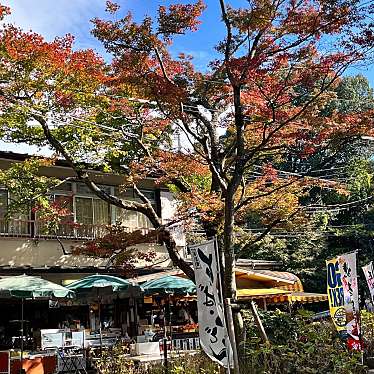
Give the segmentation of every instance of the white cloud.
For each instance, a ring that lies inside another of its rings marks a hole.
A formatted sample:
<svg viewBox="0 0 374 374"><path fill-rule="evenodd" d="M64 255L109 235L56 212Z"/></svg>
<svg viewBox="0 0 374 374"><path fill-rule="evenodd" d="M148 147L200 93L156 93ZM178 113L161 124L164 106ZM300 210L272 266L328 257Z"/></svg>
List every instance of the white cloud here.
<svg viewBox="0 0 374 374"><path fill-rule="evenodd" d="M70 33L76 36L76 46L82 48L94 48L100 45L90 34L91 26L90 19L102 15L105 8L105 0L3 0L2 4L11 7L12 12L11 16L6 17L5 21L13 23L25 30L32 30L43 35L48 40L52 40L56 36L61 36Z"/></svg>

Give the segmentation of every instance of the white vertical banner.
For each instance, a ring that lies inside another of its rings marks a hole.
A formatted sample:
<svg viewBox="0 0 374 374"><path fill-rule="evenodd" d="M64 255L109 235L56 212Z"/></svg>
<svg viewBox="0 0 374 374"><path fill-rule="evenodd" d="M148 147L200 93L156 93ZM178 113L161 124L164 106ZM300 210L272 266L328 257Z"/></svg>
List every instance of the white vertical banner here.
<svg viewBox="0 0 374 374"><path fill-rule="evenodd" d="M189 246L193 261L197 293L198 318L199 328L200 344L207 355L214 361L225 367L232 366L232 348L229 340L225 322L223 300L221 291L219 261L214 240L210 240L202 244Z"/></svg>
<svg viewBox="0 0 374 374"><path fill-rule="evenodd" d="M371 262L367 265L362 267L368 286L370 292L371 298L372 303L374 304L374 274L373 263Z"/></svg>
<svg viewBox="0 0 374 374"><path fill-rule="evenodd" d="M360 340L359 311L358 283L357 281L356 252L351 252L342 255L338 257L339 269L340 270L344 296L344 304L346 312L346 326L347 332L352 338L356 340Z"/></svg>

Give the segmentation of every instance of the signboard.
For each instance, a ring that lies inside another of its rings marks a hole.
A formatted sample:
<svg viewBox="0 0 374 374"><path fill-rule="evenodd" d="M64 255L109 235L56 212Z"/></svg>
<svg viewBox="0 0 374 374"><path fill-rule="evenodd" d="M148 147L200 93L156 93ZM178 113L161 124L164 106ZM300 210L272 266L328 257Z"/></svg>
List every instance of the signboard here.
<svg viewBox="0 0 374 374"><path fill-rule="evenodd" d="M60 306L59 301L57 300L48 300L49 304L49 308L53 309L55 308L59 308Z"/></svg>
<svg viewBox="0 0 374 374"><path fill-rule="evenodd" d="M41 346L42 350L49 349L63 348L64 346L64 330L56 329L48 329L46 330L41 330Z"/></svg>
<svg viewBox="0 0 374 374"><path fill-rule="evenodd" d="M341 275L341 282L343 287L344 295L344 303L346 314L346 328L347 332L353 339L358 340L360 339L359 313L359 305L358 288L357 277L356 256L356 252L351 252L342 255L338 257L339 268Z"/></svg>
<svg viewBox="0 0 374 374"><path fill-rule="evenodd" d="M347 346L349 350L354 351L362 351L363 347L362 341L354 339L350 335L347 340Z"/></svg>
<svg viewBox="0 0 374 374"><path fill-rule="evenodd" d="M363 267L362 267L368 286L370 292L371 298L372 303L374 303L374 273L373 264L371 261L369 264Z"/></svg>
<svg viewBox="0 0 374 374"><path fill-rule="evenodd" d="M225 367L231 366L232 348L229 340L225 323L222 295L221 291L219 264L214 239L202 244L189 247L192 256L195 274L197 293L198 318L199 326L200 345L208 356L214 361Z"/></svg>
<svg viewBox="0 0 374 374"><path fill-rule="evenodd" d="M342 331L346 329L346 314L344 304L344 295L343 286L341 280L341 276L339 267L338 258L334 258L326 261L327 271L327 290L330 312L332 319L337 331Z"/></svg>

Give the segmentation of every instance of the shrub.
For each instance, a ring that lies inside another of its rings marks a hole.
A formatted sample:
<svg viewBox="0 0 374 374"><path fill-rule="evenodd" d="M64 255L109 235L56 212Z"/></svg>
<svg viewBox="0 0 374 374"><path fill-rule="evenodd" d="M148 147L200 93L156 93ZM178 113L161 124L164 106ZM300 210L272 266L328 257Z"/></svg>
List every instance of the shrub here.
<svg viewBox="0 0 374 374"><path fill-rule="evenodd" d="M165 374L165 367L160 363L152 365L148 367L137 367L129 358L125 353L126 350L123 346L119 345L110 350L105 350L94 358L94 365L99 374ZM197 373L206 374L219 374L219 367L214 363L203 353L199 353L194 355L187 355L170 360L168 367L168 374L193 374Z"/></svg>
<svg viewBox="0 0 374 374"><path fill-rule="evenodd" d="M366 369L361 363L361 355L357 352L348 352L345 342L340 339L332 323L328 322L311 322L306 318L299 316L293 319L284 313L278 311L261 313L265 329L269 334L271 344L263 344L255 334L255 339L247 339L241 347L242 373L261 374L275 374L312 373L337 374L366 373ZM249 336L254 327L250 317L245 324Z"/></svg>
<svg viewBox="0 0 374 374"><path fill-rule="evenodd" d="M373 312L369 312L365 310L361 310L361 322L362 334L364 345L365 352L367 356L369 356L373 357L374 355L374 314Z"/></svg>

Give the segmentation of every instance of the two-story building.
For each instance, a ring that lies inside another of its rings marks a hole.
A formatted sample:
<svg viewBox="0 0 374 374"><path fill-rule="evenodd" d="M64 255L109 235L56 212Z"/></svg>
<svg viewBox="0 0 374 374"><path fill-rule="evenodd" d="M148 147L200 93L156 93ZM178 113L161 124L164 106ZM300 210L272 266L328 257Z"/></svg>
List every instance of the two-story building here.
<svg viewBox="0 0 374 374"><path fill-rule="evenodd" d="M102 237L109 225L119 223L129 231L140 229L146 231L152 227L147 217L140 213L125 211L107 203L99 198L88 189L86 185L74 179L74 171L63 161L57 161L55 165L41 168L39 174L60 179L66 181L50 192L50 198L66 209L65 215L55 230L46 230L46 222L38 217L38 210L32 209L21 214L15 213L7 214L13 197L8 190L0 186L0 277L12 275L29 274L35 275L63 285L92 274L101 273L130 277L121 266L115 266L107 259L73 254L72 249L91 239ZM147 313L146 303L150 302L153 308L154 300L147 300L140 295L132 295L122 298L114 298L98 304L98 300L78 300L62 302L59 308L50 310L51 305L46 301L35 301L26 304L26 316L32 323L34 328L56 328L63 321L78 321L93 331L98 329L100 320L114 321L115 326L132 335L136 335L141 321L149 320ZM255 300L266 310L267 304L323 301L327 295L305 294L299 278L291 273L276 271L280 265L273 261L249 260L241 259L237 261L235 271L239 297L243 302ZM139 282L158 278L164 275L183 275L179 270L175 269L164 246L156 242L148 244L138 244L136 250L155 253L154 259L148 262L140 261L136 264L136 277L132 280ZM176 203L171 192L166 188L156 183L156 179L149 177L139 183L139 187L152 203L157 213L164 223L174 219L176 209ZM125 200L136 200L137 198L132 189L123 189L123 179L120 175L107 174L91 169L86 171L102 189ZM2 300L0 314L0 342L2 330L6 324L19 315L19 309L13 300ZM31 156L9 152L0 152L0 170L5 170L15 163L23 162ZM188 260L185 235L181 227L176 227L172 230L180 253Z"/></svg>
<svg viewBox="0 0 374 374"><path fill-rule="evenodd" d="M141 213L125 211L107 203L100 199L89 190L84 183L70 181L62 184L51 193L51 198L59 202L71 212L70 216L64 218L57 231L52 233L45 230L43 221L38 220L37 212L32 211L21 214L15 214L10 218L5 216L12 197L6 189L0 187L0 276L26 273L41 276L57 283L63 284L69 281L94 273L121 273L121 269L108 263L108 259L104 259L71 254L72 248L87 240L98 237L103 234L106 225L120 222L129 231L141 228L146 231L152 227L148 218ZM172 218L175 212L175 204L172 194L165 188L156 184L154 178L147 178L140 183L141 190L150 200L159 216L166 222ZM109 192L127 200L137 200L132 189L121 190L123 179L119 175L107 174L93 170L87 170L94 181ZM144 263L140 262L136 265L138 274L144 274L169 267L171 263L165 248L157 243L136 246L142 251L152 251L157 255L151 263ZM65 179L69 177L74 177L74 171L63 161L58 161L54 166L44 167L39 171L43 175ZM9 152L0 152L0 169L6 169L16 162L22 162L31 156ZM185 243L183 232L176 229L175 236L180 251L184 251Z"/></svg>

